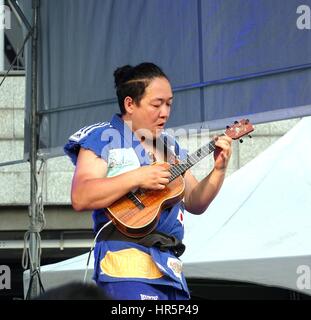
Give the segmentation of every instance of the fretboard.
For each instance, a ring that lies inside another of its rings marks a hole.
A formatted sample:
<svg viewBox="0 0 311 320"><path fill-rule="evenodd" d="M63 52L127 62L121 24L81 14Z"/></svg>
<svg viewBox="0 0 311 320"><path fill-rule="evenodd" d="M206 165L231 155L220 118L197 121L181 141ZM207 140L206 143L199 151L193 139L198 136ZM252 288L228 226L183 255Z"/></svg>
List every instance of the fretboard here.
<svg viewBox="0 0 311 320"><path fill-rule="evenodd" d="M206 145L200 148L190 155L188 155L186 159L177 164L172 165L169 170L171 174L171 176L169 179L170 182L187 171L190 168L207 156L209 154L214 151L216 147L215 145L215 141L213 140Z"/></svg>

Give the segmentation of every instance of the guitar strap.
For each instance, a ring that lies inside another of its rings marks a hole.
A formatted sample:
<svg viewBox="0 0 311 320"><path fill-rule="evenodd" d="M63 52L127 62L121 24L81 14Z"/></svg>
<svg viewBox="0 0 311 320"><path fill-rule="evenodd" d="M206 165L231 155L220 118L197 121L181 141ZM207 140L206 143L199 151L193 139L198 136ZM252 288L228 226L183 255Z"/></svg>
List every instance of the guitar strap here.
<svg viewBox="0 0 311 320"><path fill-rule="evenodd" d="M142 245L146 247L158 247L161 251L165 251L172 250L176 257L181 256L185 250L185 245L173 235L168 235L164 233L160 232L154 231L145 236L141 238L135 238L129 237L119 231L113 224L109 224L97 237L97 242L104 241L122 241L133 242Z"/></svg>
<svg viewBox="0 0 311 320"><path fill-rule="evenodd" d="M171 164L175 164L179 161L178 160L179 155L176 155L175 145L172 144L168 142L168 137L166 136L164 136L162 140L162 138L158 139L159 142L163 144L164 148L164 157L165 161Z"/></svg>

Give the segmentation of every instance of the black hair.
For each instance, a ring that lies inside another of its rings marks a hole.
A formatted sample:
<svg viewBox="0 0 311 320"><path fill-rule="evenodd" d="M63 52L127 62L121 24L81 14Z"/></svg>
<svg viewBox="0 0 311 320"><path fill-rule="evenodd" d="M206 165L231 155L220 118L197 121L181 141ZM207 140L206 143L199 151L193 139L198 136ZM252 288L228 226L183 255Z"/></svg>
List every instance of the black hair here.
<svg viewBox="0 0 311 320"><path fill-rule="evenodd" d="M114 75L116 92L121 113L125 115L126 111L124 105L124 99L128 96L132 98L137 105L143 97L146 89L152 80L159 77L168 78L161 69L161 68L154 64L149 62L145 62L135 66L125 65L125 66L118 68L114 71Z"/></svg>

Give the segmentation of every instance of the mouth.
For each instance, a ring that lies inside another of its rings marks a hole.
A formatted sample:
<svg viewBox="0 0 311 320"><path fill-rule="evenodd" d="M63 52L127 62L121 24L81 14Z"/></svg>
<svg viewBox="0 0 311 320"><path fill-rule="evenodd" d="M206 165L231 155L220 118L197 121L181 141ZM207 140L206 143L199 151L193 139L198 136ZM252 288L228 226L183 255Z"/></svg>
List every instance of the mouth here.
<svg viewBox="0 0 311 320"><path fill-rule="evenodd" d="M165 121L164 123L161 123L156 126L160 128L163 129L165 125Z"/></svg>

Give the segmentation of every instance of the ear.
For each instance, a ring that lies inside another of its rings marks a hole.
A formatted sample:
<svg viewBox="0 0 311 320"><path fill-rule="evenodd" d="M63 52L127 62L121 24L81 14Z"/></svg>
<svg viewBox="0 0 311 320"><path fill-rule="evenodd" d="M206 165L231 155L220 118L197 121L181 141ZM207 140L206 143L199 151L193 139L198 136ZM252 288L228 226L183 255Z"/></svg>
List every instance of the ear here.
<svg viewBox="0 0 311 320"><path fill-rule="evenodd" d="M134 107L134 103L133 99L129 96L126 96L124 100L124 107L126 111L126 113L131 114L133 113Z"/></svg>

